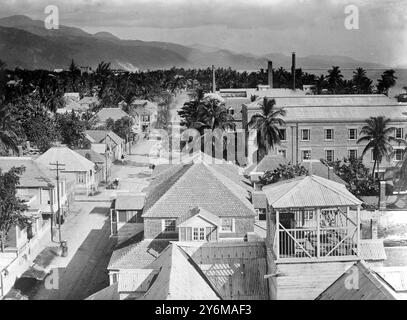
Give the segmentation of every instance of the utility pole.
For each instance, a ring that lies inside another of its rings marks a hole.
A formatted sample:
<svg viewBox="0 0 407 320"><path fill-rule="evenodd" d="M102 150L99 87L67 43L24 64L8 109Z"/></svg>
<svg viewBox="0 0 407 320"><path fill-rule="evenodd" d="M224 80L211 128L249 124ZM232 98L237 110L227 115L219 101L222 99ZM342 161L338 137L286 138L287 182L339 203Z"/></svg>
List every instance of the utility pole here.
<svg viewBox="0 0 407 320"><path fill-rule="evenodd" d="M107 136L107 132L105 135L105 178L106 186L107 188L108 180L108 151Z"/></svg>
<svg viewBox="0 0 407 320"><path fill-rule="evenodd" d="M64 170L64 169L59 167L65 167L65 164L63 164L58 161L55 162L57 163L50 163L51 166L55 166L56 167L55 169L51 169L52 171L56 171L57 175L56 177L57 185L57 196L58 212L57 217L58 221L59 237L59 242L61 243L62 238L61 233L61 214L60 199L59 176L59 172Z"/></svg>

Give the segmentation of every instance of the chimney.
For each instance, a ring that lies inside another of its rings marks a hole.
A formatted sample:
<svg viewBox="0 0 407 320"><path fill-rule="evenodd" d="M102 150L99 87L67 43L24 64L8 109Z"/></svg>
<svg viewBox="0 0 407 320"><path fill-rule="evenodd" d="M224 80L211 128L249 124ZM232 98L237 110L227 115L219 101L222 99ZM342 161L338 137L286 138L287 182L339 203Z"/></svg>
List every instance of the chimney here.
<svg viewBox="0 0 407 320"><path fill-rule="evenodd" d="M216 85L215 72L215 68L213 64L212 67L212 90L214 94L216 91Z"/></svg>
<svg viewBox="0 0 407 320"><path fill-rule="evenodd" d="M295 52L292 52L292 67L291 71L292 75L292 90L293 90L297 89L295 88L296 78L295 80L296 61Z"/></svg>
<svg viewBox="0 0 407 320"><path fill-rule="evenodd" d="M268 61L268 86L271 88L273 88L273 74L272 65L272 61Z"/></svg>

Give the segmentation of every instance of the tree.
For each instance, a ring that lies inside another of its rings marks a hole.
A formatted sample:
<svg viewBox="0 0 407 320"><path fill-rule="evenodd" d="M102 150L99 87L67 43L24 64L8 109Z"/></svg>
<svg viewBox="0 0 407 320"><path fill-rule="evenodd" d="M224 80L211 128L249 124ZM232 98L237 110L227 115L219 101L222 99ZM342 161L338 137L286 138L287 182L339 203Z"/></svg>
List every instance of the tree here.
<svg viewBox="0 0 407 320"><path fill-rule="evenodd" d="M390 127L388 126L391 120L382 116L377 117L371 117L366 120L366 125L362 127L360 134L363 135L358 139L357 143L367 142L367 143L362 153L362 157L371 149L373 153L374 165L372 171L372 177L374 182L374 175L377 164L377 171L383 158L389 159L393 152L393 148L390 142L404 143L404 140L395 138L393 135L396 127Z"/></svg>
<svg viewBox="0 0 407 320"><path fill-rule="evenodd" d="M0 154L7 151L11 150L16 153L18 153L18 137L16 129L17 125L15 120L13 116L8 107L8 105L0 104Z"/></svg>
<svg viewBox="0 0 407 320"><path fill-rule="evenodd" d="M72 112L64 114L56 114L56 121L60 136L61 136L62 143L67 145L70 147L79 148L83 144L85 137L85 133L86 127L84 121L82 121L79 115L77 115L72 109Z"/></svg>
<svg viewBox="0 0 407 320"><path fill-rule="evenodd" d="M272 171L266 171L264 175L260 177L259 178L260 183L264 186L270 184L278 182L278 181L291 179L300 176L305 176L308 174L308 170L304 167L300 165L284 164L280 164L278 168Z"/></svg>
<svg viewBox="0 0 407 320"><path fill-rule="evenodd" d="M342 82L343 75L342 75L340 70L338 66L333 66L332 69L328 70L327 82L329 90L333 93L335 93L340 89Z"/></svg>
<svg viewBox="0 0 407 320"><path fill-rule="evenodd" d="M22 214L28 208L23 201L17 197L17 187L19 183L19 176L25 171L24 167L17 168L13 167L7 172L3 172L0 168L0 234L1 252L4 252L5 243L9 231L12 226L17 225L21 228L24 228L29 225L28 218Z"/></svg>
<svg viewBox="0 0 407 320"><path fill-rule="evenodd" d="M258 160L260 160L268 153L270 149L274 148L274 144L279 144L282 138L282 134L279 128L285 125L284 119L280 118L286 116L286 111L283 109L275 109L275 100L273 99L264 98L261 107L262 113L257 113L252 116L250 121L248 125L250 129L256 129L257 131L256 141L258 148Z"/></svg>
<svg viewBox="0 0 407 320"><path fill-rule="evenodd" d="M395 71L391 69L390 70L383 71L385 72L381 75L381 79L378 79L377 89L379 93L383 94L388 95L389 89L395 85L397 77L395 75Z"/></svg>
<svg viewBox="0 0 407 320"><path fill-rule="evenodd" d="M370 172L370 169L363 164L362 157L354 159L345 159L327 163L327 165L333 168L335 174L339 176L343 180L347 183L347 189L356 196L377 196L379 192L378 184L374 183L374 180Z"/></svg>
<svg viewBox="0 0 407 320"><path fill-rule="evenodd" d="M362 68L358 67L353 73L352 81L357 93L360 94L368 94L372 92L372 80L369 79L366 75L366 70Z"/></svg>

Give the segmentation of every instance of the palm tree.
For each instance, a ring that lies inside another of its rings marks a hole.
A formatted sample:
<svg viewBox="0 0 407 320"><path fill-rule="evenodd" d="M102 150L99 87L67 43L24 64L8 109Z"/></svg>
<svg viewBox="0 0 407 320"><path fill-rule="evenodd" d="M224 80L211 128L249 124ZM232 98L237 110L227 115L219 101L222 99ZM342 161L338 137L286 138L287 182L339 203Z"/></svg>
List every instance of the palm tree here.
<svg viewBox="0 0 407 320"><path fill-rule="evenodd" d="M328 70L328 74L327 79L329 89L334 93L338 90L342 83L342 80L343 76L338 66L333 66L332 69Z"/></svg>
<svg viewBox="0 0 407 320"><path fill-rule="evenodd" d="M10 113L6 105L0 105L0 151L6 151L11 150L18 154L18 150L17 143L18 137L15 131L16 127L12 125L14 122Z"/></svg>
<svg viewBox="0 0 407 320"><path fill-rule="evenodd" d="M404 140L395 138L393 135L396 127L388 126L391 120L382 116L377 117L371 117L366 120L366 125L362 127L361 134L363 136L358 139L357 143L367 142L362 154L362 158L370 149L373 153L374 164L372 172L373 182L375 178L374 175L377 164L377 172L383 158L387 158L389 160L391 155L393 154L393 148L390 142L404 143Z"/></svg>
<svg viewBox="0 0 407 320"><path fill-rule="evenodd" d="M366 94L371 93L371 89L372 81L368 78L366 74L366 70L360 67L353 72L353 74L352 81L356 88L357 93L361 93Z"/></svg>
<svg viewBox="0 0 407 320"><path fill-rule="evenodd" d="M275 100L273 99L263 98L263 104L261 105L262 113L257 113L252 116L250 121L248 125L250 129L256 129L257 131L256 141L258 148L258 153L259 157L258 160L266 155L270 149L274 148L274 145L280 143L282 137L280 127L285 125L284 119L280 118L286 115L286 111L283 109L275 109Z"/></svg>
<svg viewBox="0 0 407 320"><path fill-rule="evenodd" d="M397 78L395 75L395 71L393 70L387 70L381 75L381 79L378 79L378 81L377 88L378 92L383 94L388 95L388 90L389 92L390 87L392 87L396 84L396 80Z"/></svg>

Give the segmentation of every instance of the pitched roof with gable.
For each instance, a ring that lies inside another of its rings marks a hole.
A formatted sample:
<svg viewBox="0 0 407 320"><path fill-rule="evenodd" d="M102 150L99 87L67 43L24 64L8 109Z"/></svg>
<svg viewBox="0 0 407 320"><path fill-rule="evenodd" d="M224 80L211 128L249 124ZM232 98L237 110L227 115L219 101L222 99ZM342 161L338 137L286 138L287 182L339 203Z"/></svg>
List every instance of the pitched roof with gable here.
<svg viewBox="0 0 407 320"><path fill-rule="evenodd" d="M78 149L73 151L75 151L75 152L96 164L99 163L105 163L106 160L105 159L102 155L91 149Z"/></svg>
<svg viewBox="0 0 407 320"><path fill-rule="evenodd" d="M197 206L221 217L250 217L255 215L253 206L248 199L248 190L232 180L210 165L203 163L198 163L194 164L186 164L174 165L155 177L149 187L143 217L172 217L176 218L182 215L192 207Z"/></svg>
<svg viewBox="0 0 407 320"><path fill-rule="evenodd" d="M368 265L362 260L357 262L315 299L318 300L397 300L397 294L382 277L368 267ZM355 288L345 285L350 282L346 280L354 275L357 277L358 282L352 282L357 284Z"/></svg>
<svg viewBox="0 0 407 320"><path fill-rule="evenodd" d="M114 120L115 121L120 119L124 117L129 117L129 116L126 112L119 108L102 108L93 118L97 119L100 122L104 123L110 118Z"/></svg>
<svg viewBox="0 0 407 320"><path fill-rule="evenodd" d="M117 198L115 202L115 209L118 210L139 210L143 209L145 200L145 194L118 194Z"/></svg>
<svg viewBox="0 0 407 320"><path fill-rule="evenodd" d="M52 147L39 157L35 161L49 168L51 163L56 163L57 160L60 164L65 164L64 170L70 172L81 172L93 170L95 165L94 163L67 147Z"/></svg>
<svg viewBox="0 0 407 320"><path fill-rule="evenodd" d="M346 185L348 184L337 175L333 172L333 169L328 169L330 168L319 160L305 160L300 163L300 165L306 168L310 174L316 175L321 177L327 179Z"/></svg>
<svg viewBox="0 0 407 320"><path fill-rule="evenodd" d="M302 176L268 185L263 187L263 190L267 197L269 205L275 208L287 208L310 207L325 207L348 206L356 206L362 204L362 202L349 192L344 185L315 175L308 176Z"/></svg>
<svg viewBox="0 0 407 320"><path fill-rule="evenodd" d="M0 157L0 168L3 172L8 171L13 167L19 167L23 166L26 168L20 177L20 182L19 187L25 187L29 188L34 187L40 187L45 188L49 186L49 184L53 185L57 182L54 177L55 175L46 167L30 158L22 157Z"/></svg>
<svg viewBox="0 0 407 320"><path fill-rule="evenodd" d="M111 270L136 269L143 269L157 258L165 248L169 245L169 241L161 240L143 240L143 241L131 244L127 246L118 249L114 251L112 255L107 269Z"/></svg>
<svg viewBox="0 0 407 320"><path fill-rule="evenodd" d="M111 138L116 144L121 144L124 140L117 135L117 134L112 131L104 130L87 130L86 129L85 134L90 141L90 142L95 143L103 143L107 136Z"/></svg>
<svg viewBox="0 0 407 320"><path fill-rule="evenodd" d="M192 260L177 244L170 244L161 254L156 260L147 267L149 269L160 270L155 280L145 294L141 299L146 300L220 300L220 297L214 289L209 281Z"/></svg>
<svg viewBox="0 0 407 320"><path fill-rule="evenodd" d="M209 212L208 211L198 207L196 207L192 209L187 211L184 215L180 216L177 221L177 225L178 227L182 227L185 222L194 217L198 216L216 226L220 226L221 221L219 217Z"/></svg>

